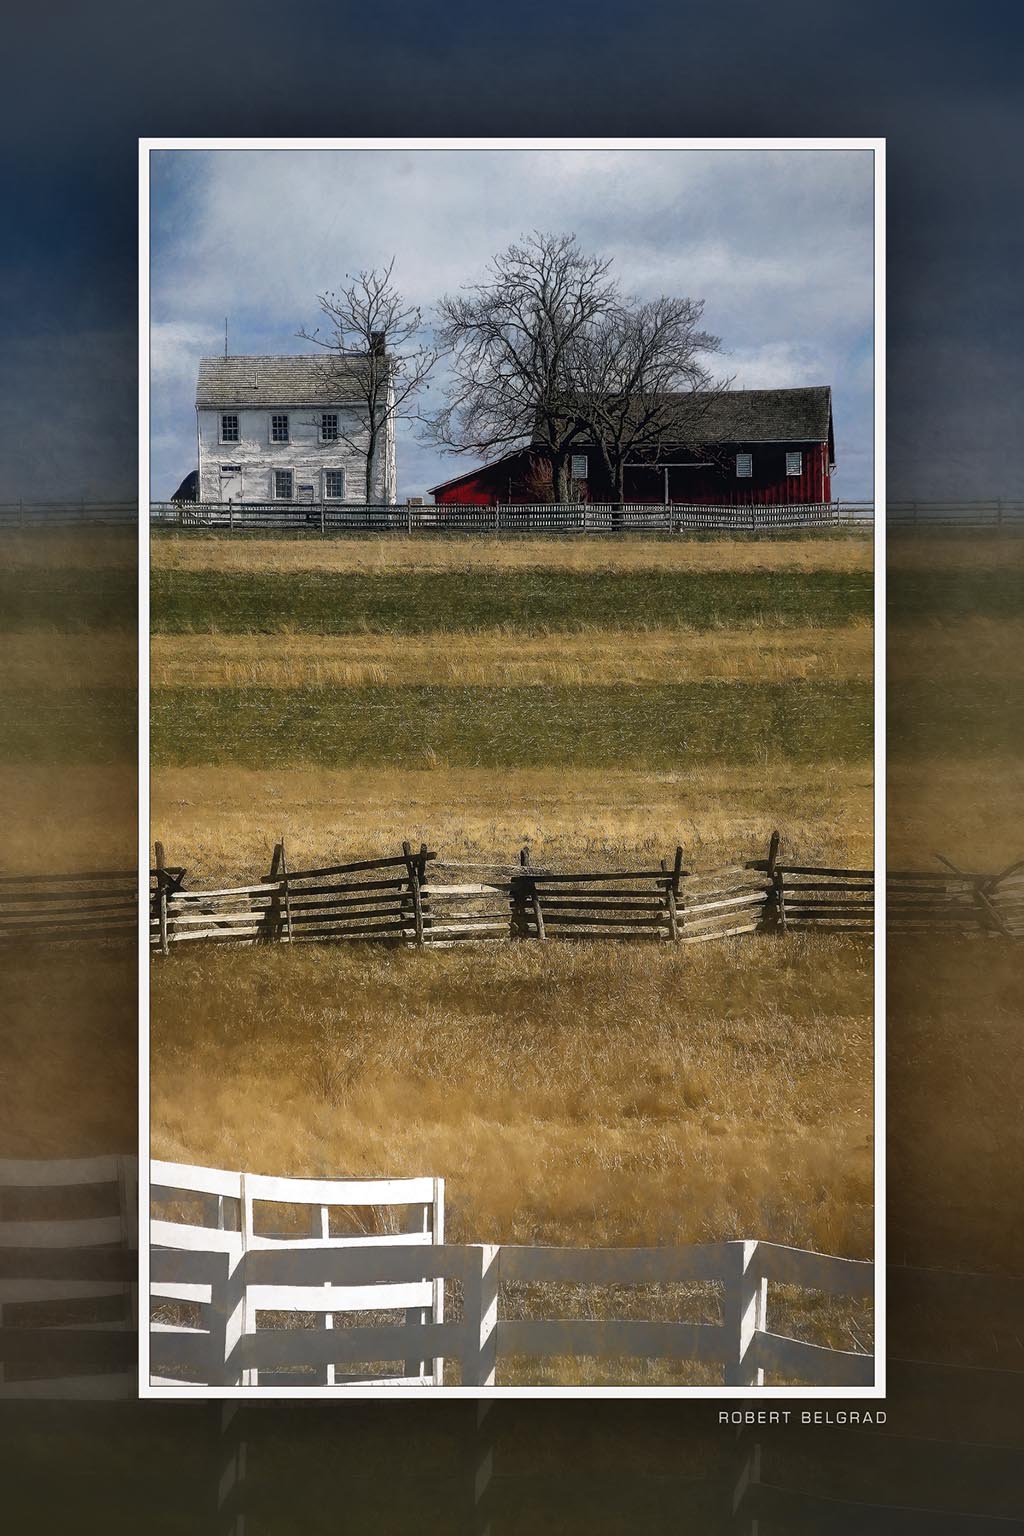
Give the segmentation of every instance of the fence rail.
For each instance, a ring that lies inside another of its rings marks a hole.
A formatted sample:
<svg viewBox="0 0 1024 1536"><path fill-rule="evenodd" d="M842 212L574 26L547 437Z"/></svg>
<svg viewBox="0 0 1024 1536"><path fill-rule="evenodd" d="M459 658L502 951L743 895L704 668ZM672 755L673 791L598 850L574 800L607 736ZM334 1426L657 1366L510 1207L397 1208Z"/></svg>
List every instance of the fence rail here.
<svg viewBox="0 0 1024 1536"><path fill-rule="evenodd" d="M726 505L639 503L617 505L584 503L539 503L490 505L442 504L433 505L336 503L181 503L151 502L150 526L223 530L229 533L252 531L289 531L319 534L354 532L400 533L443 532L482 534L528 533L583 534L725 532L781 532L800 528L871 527L874 513L873 503L848 502Z"/></svg>
<svg viewBox="0 0 1024 1536"><path fill-rule="evenodd" d="M873 1382L873 1356L827 1348L767 1331L767 1292L771 1282L855 1300L873 1297L873 1265L756 1241L730 1241L684 1248L577 1249L443 1242L443 1181L428 1179L362 1181L271 1178L154 1162L151 1282L156 1314L150 1325L152 1379L156 1385L444 1385L444 1359L457 1361L461 1385L494 1387L501 1357L630 1357L672 1359L720 1366L725 1385L756 1386L773 1377L816 1385L868 1386ZM503 1283L614 1286L713 1285L722 1289L719 1323L607 1318L511 1317L503 1315ZM415 1236L387 1231L338 1233L330 1216L400 1203L412 1208ZM178 1215L199 1196L208 1225L167 1219L168 1205ZM253 1207L266 1201L278 1207L275 1231L257 1230ZM461 1317L446 1314L445 1281L461 1287ZM194 1309L191 1323L164 1321L169 1302ZM291 1209L291 1225L282 1230L280 1212Z"/></svg>
<svg viewBox="0 0 1024 1536"><path fill-rule="evenodd" d="M152 528L203 530L289 532L309 534L444 532L475 534L534 533L571 534L662 533L774 533L806 528L848 528L870 531L875 521L875 504L870 501L732 506L685 504L530 504L499 506L307 503L184 503L152 501L148 512ZM886 527L894 530L995 529L1024 532L1024 501L1010 497L975 500L888 500L885 510ZM141 508L135 501L50 501L0 503L0 530L25 530L83 526L138 526Z"/></svg>
<svg viewBox="0 0 1024 1536"><path fill-rule="evenodd" d="M414 850L407 841L397 854L296 870L289 867L284 842L275 845L268 874L235 886L190 888L183 865L168 865L159 842L150 876L149 923L151 949L166 955L182 943L230 944L367 942L437 948L468 942L619 941L694 944L754 934L826 933L872 937L875 918L874 870L801 864L782 858L778 833L771 834L766 856L706 871L684 868L682 848L646 868L584 869L533 865L525 848L517 861L470 865L446 861L424 843ZM0 946L126 941L137 935L138 897L134 871L0 875ZM942 857L940 871L889 870L885 882L887 932L1024 938L1024 860L993 874L965 871Z"/></svg>
<svg viewBox="0 0 1024 1536"><path fill-rule="evenodd" d="M377 942L442 948L463 942L564 940L699 943L751 934L803 932L873 935L875 910L874 870L798 864L782 860L779 833L769 839L766 857L703 872L685 869L682 847L655 867L581 871L532 865L526 848L516 864L465 865L445 862L424 843L415 852L407 842L394 857L289 872L283 843L276 844L269 872L259 883L209 890L184 888L184 872L161 870L161 845L151 887L151 945L166 954L173 945L200 940L217 943ZM945 861L940 872L888 871L885 881L887 930L893 934L927 932L1024 938L1024 862L993 875L969 873Z"/></svg>
<svg viewBox="0 0 1024 1536"><path fill-rule="evenodd" d="M103 1156L69 1160L0 1160L0 1194L4 1210L0 1225L0 1398L126 1398L136 1395L137 1311L137 1159L123 1156Z"/></svg>

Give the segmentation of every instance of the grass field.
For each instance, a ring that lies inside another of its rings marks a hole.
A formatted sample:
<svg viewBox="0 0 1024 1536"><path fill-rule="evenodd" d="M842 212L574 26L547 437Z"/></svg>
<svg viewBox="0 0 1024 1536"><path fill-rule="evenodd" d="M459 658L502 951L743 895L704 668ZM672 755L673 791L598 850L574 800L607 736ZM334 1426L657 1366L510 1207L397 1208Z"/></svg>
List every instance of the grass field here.
<svg viewBox="0 0 1024 1536"><path fill-rule="evenodd" d="M449 1178L449 1229L454 1240L631 1244L696 1241L748 1231L862 1256L870 1246L871 1018L869 953L835 942L826 955L801 943L784 947L754 944L762 987L750 997L751 958L742 945L647 952L624 946L503 947L483 952L280 951L194 954L154 972L154 1144L161 1156L231 1167L287 1168L294 1173L433 1171Z"/></svg>

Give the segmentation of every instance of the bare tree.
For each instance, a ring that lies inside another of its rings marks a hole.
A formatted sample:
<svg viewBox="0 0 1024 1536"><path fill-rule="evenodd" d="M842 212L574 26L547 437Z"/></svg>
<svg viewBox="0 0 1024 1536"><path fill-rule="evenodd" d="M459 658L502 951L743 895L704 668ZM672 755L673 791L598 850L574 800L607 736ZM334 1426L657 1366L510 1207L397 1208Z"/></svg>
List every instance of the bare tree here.
<svg viewBox="0 0 1024 1536"><path fill-rule="evenodd" d="M395 257L384 268L361 270L338 295L331 290L317 296L326 325L311 331L300 329L297 336L323 349L328 355L322 367L321 389L326 403L355 396L362 409L358 427L350 430L339 413L338 437L350 447L365 454L365 501L373 501L378 448L390 420L417 416L413 399L424 387L439 357L437 349L424 343L422 310L406 301L392 284Z"/></svg>
<svg viewBox="0 0 1024 1536"><path fill-rule="evenodd" d="M721 339L700 329L704 301L662 297L647 302L628 298L603 315L578 338L571 357L573 411L582 439L601 459L615 504L624 501L626 464L634 463L656 464L666 447L697 447L701 441L702 427L711 403L730 381L713 379L702 358L721 350Z"/></svg>
<svg viewBox="0 0 1024 1536"><path fill-rule="evenodd" d="M616 287L608 276L610 260L586 255L573 234L554 235L535 232L492 260L486 280L440 301L439 345L451 351L453 380L446 405L429 420L429 435L435 443L459 453L489 454L532 443L550 461L555 498L562 500L567 496L569 456L581 430L571 403L571 356L578 341L616 302Z"/></svg>

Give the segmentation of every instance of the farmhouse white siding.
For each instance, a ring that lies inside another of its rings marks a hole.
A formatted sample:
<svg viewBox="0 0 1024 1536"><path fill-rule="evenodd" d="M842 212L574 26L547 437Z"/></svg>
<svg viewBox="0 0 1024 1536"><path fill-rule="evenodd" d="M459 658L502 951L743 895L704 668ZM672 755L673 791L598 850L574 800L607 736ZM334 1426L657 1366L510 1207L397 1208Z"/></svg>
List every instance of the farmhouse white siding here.
<svg viewBox="0 0 1024 1536"><path fill-rule="evenodd" d="M322 362L314 357L257 357L202 358L196 396L200 503L293 501L363 503L365 499L365 468L369 437L365 408L351 394L334 393ZM397 496L394 424L390 415L379 434L374 460L371 501L393 503ZM325 434L324 416L338 419ZM290 472L290 481L281 481L278 471Z"/></svg>

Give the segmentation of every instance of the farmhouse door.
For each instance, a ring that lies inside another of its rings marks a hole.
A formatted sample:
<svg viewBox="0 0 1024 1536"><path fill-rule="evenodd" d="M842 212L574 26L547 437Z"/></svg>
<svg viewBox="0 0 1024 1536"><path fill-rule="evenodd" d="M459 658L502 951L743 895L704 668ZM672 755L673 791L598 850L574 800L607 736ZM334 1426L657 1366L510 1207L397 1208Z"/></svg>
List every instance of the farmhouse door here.
<svg viewBox="0 0 1024 1536"><path fill-rule="evenodd" d="M242 472L240 466L230 465L222 465L220 471L220 501L224 503L241 501L242 493Z"/></svg>

